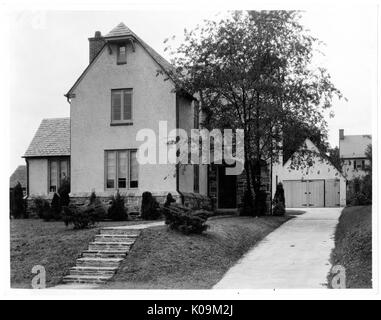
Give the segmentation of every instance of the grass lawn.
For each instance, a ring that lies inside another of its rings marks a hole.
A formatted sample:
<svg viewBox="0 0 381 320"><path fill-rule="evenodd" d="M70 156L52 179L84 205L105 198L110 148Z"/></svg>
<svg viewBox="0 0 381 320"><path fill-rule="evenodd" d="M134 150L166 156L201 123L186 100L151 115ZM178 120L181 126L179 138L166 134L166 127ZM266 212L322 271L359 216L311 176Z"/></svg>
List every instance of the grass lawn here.
<svg viewBox="0 0 381 320"><path fill-rule="evenodd" d="M205 234L186 236L174 231L168 230L166 226L145 229L112 281L107 284L102 288L125 289L204 289L210 288L219 281L227 270L231 267L252 247L272 231L291 218L289 215L285 217L263 217L259 218L243 217L218 217L208 220L210 227Z"/></svg>
<svg viewBox="0 0 381 320"><path fill-rule="evenodd" d="M46 283L48 287L53 286L59 283L62 277L75 263L77 257L82 251L87 249L89 243L99 231L99 227L107 227L109 226L145 223L141 221L113 222L102 222L95 228L84 230L73 230L70 228L66 228L63 222L44 222L40 220L27 219L29 220L11 220L10 225L11 245L10 243L11 253L10 259L11 263L11 288L31 288L31 280L35 275L31 273L33 266L38 265L44 266L46 270Z"/></svg>
<svg viewBox="0 0 381 320"><path fill-rule="evenodd" d="M372 206L357 206L355 207L348 207L344 209L340 218L335 235L335 247L332 253L331 261L333 265L342 265L346 270L346 288L372 288L372 218L371 216ZM328 275L328 282L330 285L333 274Z"/></svg>

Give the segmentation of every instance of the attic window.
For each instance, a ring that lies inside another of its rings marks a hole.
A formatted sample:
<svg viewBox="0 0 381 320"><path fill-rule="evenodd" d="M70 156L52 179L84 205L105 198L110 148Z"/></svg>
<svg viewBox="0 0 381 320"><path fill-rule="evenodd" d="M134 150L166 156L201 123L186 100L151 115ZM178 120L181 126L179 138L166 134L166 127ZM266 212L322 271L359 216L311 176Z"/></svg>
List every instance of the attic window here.
<svg viewBox="0 0 381 320"><path fill-rule="evenodd" d="M127 62L127 54L126 45L119 45L117 53L117 64L126 64Z"/></svg>

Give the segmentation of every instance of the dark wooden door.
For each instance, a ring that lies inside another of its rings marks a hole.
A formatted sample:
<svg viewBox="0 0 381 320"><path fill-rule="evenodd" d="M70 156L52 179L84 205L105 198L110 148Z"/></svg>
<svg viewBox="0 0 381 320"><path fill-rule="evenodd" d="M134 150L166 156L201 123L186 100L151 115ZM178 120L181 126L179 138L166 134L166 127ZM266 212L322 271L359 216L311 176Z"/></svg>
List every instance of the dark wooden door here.
<svg viewBox="0 0 381 320"><path fill-rule="evenodd" d="M218 208L236 208L237 206L236 195L237 197L237 175L225 175L225 166L219 166L218 169Z"/></svg>

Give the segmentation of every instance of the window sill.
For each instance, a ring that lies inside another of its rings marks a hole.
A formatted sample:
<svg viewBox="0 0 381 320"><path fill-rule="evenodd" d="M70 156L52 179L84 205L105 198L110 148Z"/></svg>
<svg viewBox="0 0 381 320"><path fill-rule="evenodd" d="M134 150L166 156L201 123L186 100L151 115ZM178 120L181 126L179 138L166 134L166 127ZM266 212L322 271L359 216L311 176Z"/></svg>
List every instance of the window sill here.
<svg viewBox="0 0 381 320"><path fill-rule="evenodd" d="M111 121L110 126L129 126L133 125L133 122L131 121L128 121L124 122L112 122Z"/></svg>

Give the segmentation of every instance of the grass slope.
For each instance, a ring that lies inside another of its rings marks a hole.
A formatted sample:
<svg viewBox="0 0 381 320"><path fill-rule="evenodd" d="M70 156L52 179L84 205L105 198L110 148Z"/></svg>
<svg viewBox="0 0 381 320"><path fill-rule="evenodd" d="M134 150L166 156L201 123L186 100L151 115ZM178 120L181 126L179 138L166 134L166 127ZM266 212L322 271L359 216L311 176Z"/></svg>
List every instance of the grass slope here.
<svg viewBox="0 0 381 320"><path fill-rule="evenodd" d="M333 266L338 265L342 265L346 270L346 288L372 288L372 210L371 206L357 206L355 207L348 207L344 209L338 224L335 235L335 247L332 253L331 260ZM332 274L328 275L328 283L331 284Z"/></svg>
<svg viewBox="0 0 381 320"><path fill-rule="evenodd" d="M32 279L35 275L31 273L33 266L38 265L44 266L46 270L46 283L48 287L58 284L63 276L67 273L70 268L75 265L75 260L82 251L87 249L89 243L99 231L99 227L142 223L141 221L115 222L103 222L99 224L97 228L82 230L73 230L70 228L66 228L63 222L44 222L40 220L30 220L11 220L10 225L10 229L11 241L10 245L11 253L10 259L11 263L11 287L16 288L31 288L31 283Z"/></svg>
<svg viewBox="0 0 381 320"><path fill-rule="evenodd" d="M174 231L169 230L165 227L157 227L144 230L141 236L122 265L120 270L113 279L105 288L126 289L203 289L210 288L219 281L226 271L236 263L249 249L291 217L263 217L259 218L241 217L225 217L212 219L208 221L210 228L205 234L186 236Z"/></svg>

